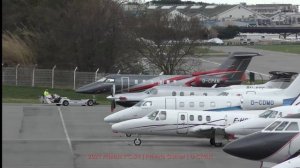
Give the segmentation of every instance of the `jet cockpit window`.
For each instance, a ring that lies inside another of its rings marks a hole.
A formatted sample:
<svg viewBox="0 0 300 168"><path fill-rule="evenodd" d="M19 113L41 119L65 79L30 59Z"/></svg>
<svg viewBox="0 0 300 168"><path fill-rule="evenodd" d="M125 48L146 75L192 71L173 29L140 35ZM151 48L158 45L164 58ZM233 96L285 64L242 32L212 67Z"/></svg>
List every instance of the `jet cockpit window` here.
<svg viewBox="0 0 300 168"><path fill-rule="evenodd" d="M273 111L269 116L268 118L275 118L276 117L278 112L277 111Z"/></svg>
<svg viewBox="0 0 300 168"><path fill-rule="evenodd" d="M280 121L277 121L275 122L265 129L267 131L271 131L281 123Z"/></svg>
<svg viewBox="0 0 300 168"><path fill-rule="evenodd" d="M109 79L105 80L105 83L114 83L115 81L115 79L111 78L107 78Z"/></svg>
<svg viewBox="0 0 300 168"><path fill-rule="evenodd" d="M276 131L281 131L287 126L289 122L287 121L285 121L281 123L275 130Z"/></svg>
<svg viewBox="0 0 300 168"><path fill-rule="evenodd" d="M139 102L134 105L135 106L140 107L144 102L145 101L141 101Z"/></svg>
<svg viewBox="0 0 300 168"><path fill-rule="evenodd" d="M158 90L154 88L150 90L150 94L152 95L156 95L158 92Z"/></svg>
<svg viewBox="0 0 300 168"><path fill-rule="evenodd" d="M166 111L161 111L159 114L159 120L166 120Z"/></svg>
<svg viewBox="0 0 300 168"><path fill-rule="evenodd" d="M148 89L144 91L144 93L149 94L150 94L151 89Z"/></svg>
<svg viewBox="0 0 300 168"><path fill-rule="evenodd" d="M230 94L227 92L222 92L217 96L228 96Z"/></svg>
<svg viewBox="0 0 300 168"><path fill-rule="evenodd" d="M272 114L275 112L277 115L277 112L272 110L268 110L259 115L259 118L270 118L268 117L272 118L270 116L274 116ZM275 114L275 116L276 116L276 115ZM275 117L273 117L273 118L274 118Z"/></svg>
<svg viewBox="0 0 300 168"><path fill-rule="evenodd" d="M298 123L296 122L291 122L287 128L286 127L286 131L299 131Z"/></svg>
<svg viewBox="0 0 300 168"><path fill-rule="evenodd" d="M156 111L148 115L148 119L153 120L155 119L159 111Z"/></svg>
<svg viewBox="0 0 300 168"><path fill-rule="evenodd" d="M148 106L146 107L152 106L152 101L146 101L145 104L144 102L142 106Z"/></svg>
<svg viewBox="0 0 300 168"><path fill-rule="evenodd" d="M96 82L103 82L108 78L104 77L100 79Z"/></svg>

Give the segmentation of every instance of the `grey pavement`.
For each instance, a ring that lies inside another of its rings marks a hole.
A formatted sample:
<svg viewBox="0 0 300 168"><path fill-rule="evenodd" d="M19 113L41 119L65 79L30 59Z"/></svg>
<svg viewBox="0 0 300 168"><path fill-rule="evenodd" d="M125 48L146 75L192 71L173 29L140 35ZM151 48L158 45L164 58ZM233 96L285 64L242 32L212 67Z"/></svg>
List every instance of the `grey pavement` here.
<svg viewBox="0 0 300 168"><path fill-rule="evenodd" d="M8 104L2 104L3 127L2 152L3 156L2 166L6 168L75 168L108 168L157 167L170 167L174 168L179 167L222 168L224 167L239 168L259 167L259 163L230 156L222 151L222 149L210 146L207 139L203 139L179 137L142 136L143 142L141 146L134 146L133 141L134 137L127 138L122 134L112 133L109 123L104 123L103 118L110 114L110 106L96 106L90 107L78 106L60 107L48 105Z"/></svg>

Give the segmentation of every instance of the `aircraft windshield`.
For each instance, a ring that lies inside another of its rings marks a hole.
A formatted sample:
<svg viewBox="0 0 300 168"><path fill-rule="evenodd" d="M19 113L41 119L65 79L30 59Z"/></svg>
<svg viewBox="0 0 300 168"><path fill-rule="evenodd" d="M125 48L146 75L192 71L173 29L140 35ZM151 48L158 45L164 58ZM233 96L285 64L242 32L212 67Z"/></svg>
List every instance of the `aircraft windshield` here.
<svg viewBox="0 0 300 168"><path fill-rule="evenodd" d="M276 127L282 122L279 121L277 121L275 122L265 129L266 131L270 131L274 129Z"/></svg>
<svg viewBox="0 0 300 168"><path fill-rule="evenodd" d="M230 94L227 92L223 92L218 95L219 96L228 96Z"/></svg>
<svg viewBox="0 0 300 168"><path fill-rule="evenodd" d="M144 102L145 101L141 101L139 102L134 105L135 106L140 107Z"/></svg>
<svg viewBox="0 0 300 168"><path fill-rule="evenodd" d="M153 120L155 119L159 111L156 111L148 115L148 119Z"/></svg>
<svg viewBox="0 0 300 168"><path fill-rule="evenodd" d="M112 78L108 78L106 81L105 79L105 83L114 83L116 81Z"/></svg>
<svg viewBox="0 0 300 168"><path fill-rule="evenodd" d="M152 89L148 89L144 91L144 93L149 94L150 94L151 90Z"/></svg>
<svg viewBox="0 0 300 168"><path fill-rule="evenodd" d="M103 82L108 78L104 77L100 79L96 82Z"/></svg>
<svg viewBox="0 0 300 168"><path fill-rule="evenodd" d="M158 91L156 90L158 89L152 88L150 89L149 89L145 91L144 92L144 93L154 95L156 95Z"/></svg>
<svg viewBox="0 0 300 168"><path fill-rule="evenodd" d="M278 112L273 110L268 110L263 113L259 115L259 118L275 118Z"/></svg>

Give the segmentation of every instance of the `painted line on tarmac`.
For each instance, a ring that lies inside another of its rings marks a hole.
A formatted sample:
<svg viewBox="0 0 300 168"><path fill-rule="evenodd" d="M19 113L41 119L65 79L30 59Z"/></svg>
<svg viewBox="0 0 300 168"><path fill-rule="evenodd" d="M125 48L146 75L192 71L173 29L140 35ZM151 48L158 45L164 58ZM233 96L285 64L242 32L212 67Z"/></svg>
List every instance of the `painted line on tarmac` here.
<svg viewBox="0 0 300 168"><path fill-rule="evenodd" d="M218 65L222 65L219 63L215 62L203 59L199 58L201 61L213 64ZM249 70L245 70L248 72L251 72L262 75L263 76L270 77L270 75L258 72Z"/></svg>
<svg viewBox="0 0 300 168"><path fill-rule="evenodd" d="M58 110L62 123L63 127L66 137L70 150L73 156L73 153L74 155L71 142L70 138L68 134L68 132L66 128L65 122L61 111L60 107L56 107L59 109Z"/></svg>

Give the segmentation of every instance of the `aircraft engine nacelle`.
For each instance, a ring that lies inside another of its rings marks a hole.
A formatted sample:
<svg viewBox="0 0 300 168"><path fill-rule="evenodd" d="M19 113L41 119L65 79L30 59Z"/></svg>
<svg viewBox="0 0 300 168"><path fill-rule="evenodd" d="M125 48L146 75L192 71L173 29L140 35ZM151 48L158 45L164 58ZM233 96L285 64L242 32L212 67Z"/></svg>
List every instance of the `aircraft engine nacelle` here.
<svg viewBox="0 0 300 168"><path fill-rule="evenodd" d="M272 108L274 107L283 105L283 99L281 98L276 97L272 97L254 96L248 96L246 97L242 97L241 100L241 106L243 110L263 110L268 108Z"/></svg>

